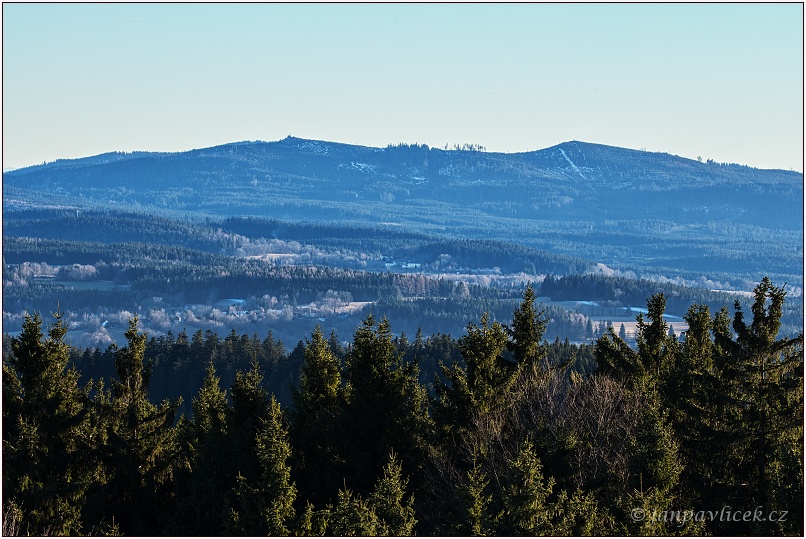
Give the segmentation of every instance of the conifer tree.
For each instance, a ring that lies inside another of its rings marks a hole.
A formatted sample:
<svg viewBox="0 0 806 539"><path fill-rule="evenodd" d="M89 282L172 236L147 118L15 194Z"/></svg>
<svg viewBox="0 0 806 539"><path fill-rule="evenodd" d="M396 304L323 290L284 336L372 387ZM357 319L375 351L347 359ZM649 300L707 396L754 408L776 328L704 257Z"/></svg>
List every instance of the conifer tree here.
<svg viewBox="0 0 806 539"><path fill-rule="evenodd" d="M279 404L272 395L269 407L269 417L258 435L257 444L257 452L263 469L262 482L263 495L268 501L268 507L263 511L269 535L289 535L289 526L296 515L293 506L297 492L295 485L291 481L291 471L288 461L291 455L291 449L287 430Z"/></svg>
<svg viewBox="0 0 806 539"><path fill-rule="evenodd" d="M641 414L634 438L631 438L630 481L633 488L630 494L618 501L623 513L622 523L625 527L624 534L657 535L664 536L681 533L687 535L702 533L703 522L663 517L657 515L676 515L680 511L694 511L679 495L679 480L683 467L679 446L666 410L662 408L658 394L650 391ZM638 513L644 518L635 518Z"/></svg>
<svg viewBox="0 0 806 539"><path fill-rule="evenodd" d="M374 490L368 501L378 518L377 534L383 536L414 536L414 528L416 524L413 495L405 499L408 480L402 477L402 466L394 453L390 453L389 460L382 477L377 482Z"/></svg>
<svg viewBox="0 0 806 539"><path fill-rule="evenodd" d="M665 296L661 293L649 297L647 304L648 323L640 313L637 318L636 343L637 351L633 350L609 328L608 333L597 341L594 354L603 373L625 379L628 389L643 401L634 436L629 438L629 481L632 493L619 501L624 517L623 522L629 522L629 533L668 531L661 523L659 528L647 527L647 523L636 524L630 521L629 514L636 507L658 512L679 508L679 479L683 468L678 441L670 419L670 411L679 397L674 376L679 348L677 341L668 335L668 326L663 317L665 309Z"/></svg>
<svg viewBox="0 0 806 539"><path fill-rule="evenodd" d="M334 355L330 343L325 340L321 327L317 326L310 341L307 341L304 350L304 361L300 373L300 381L299 388L292 388L292 401L294 405L294 414L301 421L316 419L318 415L335 413L341 388L341 371L338 359Z"/></svg>
<svg viewBox="0 0 806 539"><path fill-rule="evenodd" d="M395 454L390 452L388 463L370 495L366 500L349 489L339 489L336 506L329 504L325 510L316 512L311 504L307 506L298 526L298 531L303 535L319 535L327 531L329 535L344 536L413 536L416 523L413 496L406 498L407 480L402 478L402 467ZM326 531L322 527L322 523L326 523Z"/></svg>
<svg viewBox="0 0 806 539"><path fill-rule="evenodd" d="M344 360L346 353L334 329L331 333L329 339L329 343L330 349L334 356L340 363Z"/></svg>
<svg viewBox="0 0 806 539"><path fill-rule="evenodd" d="M511 381L512 367L505 362L502 353L508 342L506 333L501 325L497 322L490 323L487 313L481 319L481 327L472 324L468 324L467 333L459 342L460 351L467 365L466 371L471 403L476 411L486 411L494 407L506 386L507 382Z"/></svg>
<svg viewBox="0 0 806 539"><path fill-rule="evenodd" d="M248 482L258 480L264 471L257 453L256 441L262 426L269 417L269 394L262 386L263 375L257 362L253 362L250 370L245 373L240 371L236 373L231 390L232 405L227 421L228 443L234 461L229 473L235 481L234 494L247 492ZM248 497L235 495L233 499L233 505L226 509L230 516L224 528L225 534L236 535L260 526L260 519L254 507L243 505L251 503Z"/></svg>
<svg viewBox="0 0 806 539"><path fill-rule="evenodd" d="M653 488L669 496L677 485L682 468L678 453L679 445L671 428L667 412L660 407L658 401L650 399L645 404L639 422L635 439L631 440L633 447L633 454L632 463L633 471L631 479L634 488L644 490Z"/></svg>
<svg viewBox="0 0 806 539"><path fill-rule="evenodd" d="M303 537L323 536L326 532L330 511L327 507L317 511L312 503L307 502L304 510L298 517L295 527L297 535Z"/></svg>
<svg viewBox="0 0 806 539"><path fill-rule="evenodd" d="M220 380L211 361L208 365L203 386L192 402L193 414L192 420L184 425L182 437L189 462L190 472L183 474L189 492L180 505L180 513L182 518L181 529L188 533L192 532L202 535L216 535L222 532L222 524L227 516L225 508L231 505L230 497L235 484L232 467L235 456L230 452L229 435L227 427L227 418L230 412L226 391L220 388Z"/></svg>
<svg viewBox="0 0 806 539"><path fill-rule="evenodd" d="M211 361L207 367L204 383L197 397L193 399L192 405L193 411L193 424L198 433L203 436L208 436L216 438L225 436L227 415L229 408L226 392L220 388L220 379L217 375L214 365Z"/></svg>
<svg viewBox="0 0 806 539"><path fill-rule="evenodd" d="M379 523L377 516L369 504L359 496L355 496L351 490L339 490L336 505L328 508L327 534L335 536L375 536L379 535L377 531Z"/></svg>
<svg viewBox="0 0 806 539"><path fill-rule="evenodd" d="M677 340L668 335L668 325L663 318L666 302L665 296L661 292L650 297L647 302L647 321L642 314L637 315L636 344L637 350L632 350L622 338L616 335L612 327L608 328L607 333L597 340L594 354L600 370L607 374L626 377L632 387L660 391L662 397L666 397L665 385L668 373L673 369L678 346Z"/></svg>
<svg viewBox="0 0 806 539"><path fill-rule="evenodd" d="M746 323L740 303L736 302L733 323L735 340L723 326L716 332L715 345L721 353L716 356L716 364L721 376L726 382L727 399L723 411L734 420L733 425L724 425L728 445L725 459L732 472L732 478L725 478L735 497L741 497L754 506L773 507L799 507L785 523L755 524L752 532L802 533L803 519L800 509L803 503L802 490L803 480L802 465L793 467L794 463L803 462L803 334L793 338L777 339L786 294L783 287L775 287L766 276L755 289L751 323ZM749 491L741 485L749 485Z"/></svg>
<svg viewBox="0 0 806 539"><path fill-rule="evenodd" d="M532 290L528 288L524 295L524 301L514 314L516 321L508 330L496 322L490 323L487 313L482 317L480 325L470 323L467 328L467 334L459 340L458 347L466 365L455 363L450 367L442 366L444 380L436 380L437 400L434 405L434 417L441 431L440 455L435 462L437 473L445 478L470 474L458 503L466 506L473 524L464 527L464 533L486 533L495 526L491 516L482 523L481 504L487 498L481 497L479 474L487 473L489 477L499 477L507 465L504 447L517 447L519 435L535 426L527 427L519 419L520 411L528 406L527 401L534 396L529 390L541 376L540 365L546 354L541 342L544 324L534 310ZM451 496L443 494L432 502L446 505L445 512L453 512ZM507 347L511 348L519 363L508 362L503 355ZM485 459L485 469L478 468L478 457Z"/></svg>
<svg viewBox="0 0 806 539"><path fill-rule="evenodd" d="M594 355L599 372L611 376L625 378L632 383L643 374L643 365L637 352L631 348L623 339L616 335L612 328L608 328L607 332L595 342Z"/></svg>
<svg viewBox="0 0 806 539"><path fill-rule="evenodd" d="M291 453L291 448L279 403L272 396L269 405L268 418L262 423L255 440L255 450L261 466L261 476L251 479L238 475L235 491L237 499L236 504L239 509L235 515L234 530L244 535L266 535L289 536L295 516L293 505L297 494L296 486L291 480L291 470L288 463Z"/></svg>
<svg viewBox="0 0 806 539"><path fill-rule="evenodd" d="M611 519L599 509L596 499L591 495L578 490L570 497L565 490L555 491L556 482L554 477L545 478L542 464L531 441L527 438L521 444L516 455L508 459L508 465L501 477L501 509L497 518L499 533L506 535L545 536L605 535L612 529Z"/></svg>
<svg viewBox="0 0 806 539"><path fill-rule="evenodd" d="M412 473L421 468L429 445L430 419L428 415L428 399L425 390L418 382L418 368L416 363L404 363L400 354L396 353L388 320L384 318L378 325L370 314L355 332L353 344L347 355L345 398L343 424L343 451L341 455L346 465L347 481L356 489L367 493L373 486L376 471L382 468L389 454L393 450L401 455L404 469Z"/></svg>
<svg viewBox="0 0 806 539"><path fill-rule="evenodd" d="M708 306L692 305L684 318L689 326L672 372L669 377L668 394L673 400L668 415L680 444L680 456L686 464L681 474L681 490L686 499L695 507L702 507L706 501L713 501L715 493L708 487L715 482L714 471L722 467L719 456L722 439L716 429L716 421L720 421L716 408L720 390L720 381L715 373L714 358L715 349L711 333L714 325Z"/></svg>
<svg viewBox="0 0 806 539"><path fill-rule="evenodd" d="M505 400L509 387L514 380L515 366L507 363L502 354L508 343L506 330L497 322L490 324L488 313L481 317L481 327L471 322L467 328L467 334L459 340L459 347L466 366L464 368L456 363L449 367L443 365L442 372L446 382L438 380L436 387L438 399L434 412L435 417L453 444L457 443L467 432L469 421L474 415L487 413L494 409Z"/></svg>
<svg viewBox="0 0 806 539"><path fill-rule="evenodd" d="M93 428L89 420L87 392L78 387L78 372L68 368L69 349L63 338L68 330L58 314L44 337L40 315L26 316L19 337L11 337L11 354L3 364L3 510L19 511L22 533L37 535L73 535L83 533L82 513L88 487L93 480L97 467L90 449Z"/></svg>
<svg viewBox="0 0 806 539"><path fill-rule="evenodd" d="M553 520L559 511L548 499L553 492L554 478L544 479L541 464L530 441L526 440L522 445L517 455L510 463L502 490L503 509L501 518L502 522L501 532L505 535L517 535L536 536L553 535Z"/></svg>
<svg viewBox="0 0 806 539"><path fill-rule="evenodd" d="M172 402L166 401L158 406L149 401L148 394L151 366L144 363L144 354L147 335L139 331L137 317L129 321L129 328L125 334L128 344L125 348L114 348L115 365L119 378L113 381L110 401L101 401L104 425L106 431L106 464L110 479L106 487L106 514L118 521L123 532L142 535L157 533L164 524L165 513L172 510L169 499L172 487L173 465L178 453L176 430L173 423L182 398Z"/></svg>
<svg viewBox="0 0 806 539"><path fill-rule="evenodd" d="M636 346L642 365L642 373L646 382L662 391L661 387L673 366L678 346L677 340L669 335L669 327L664 318L666 299L663 292L650 297L647 303L649 323L645 321L642 313L637 316ZM665 403L669 403L668 398Z"/></svg>
<svg viewBox="0 0 806 539"><path fill-rule="evenodd" d="M339 362L332 350L332 344L325 340L321 327L317 327L309 341L305 343L303 364L300 370L300 386L292 387L291 429L291 437L297 450L295 463L296 471L299 475L302 489L311 501L318 504L325 504L328 498L337 491L341 478L335 452L339 444L336 438L341 430L339 426L342 401L341 370Z"/></svg>
<svg viewBox="0 0 806 539"><path fill-rule="evenodd" d="M507 347L512 351L515 361L520 365L538 363L545 354L541 353L541 346L547 323L543 316L546 311L536 311L534 304L536 295L530 283L523 293L523 300L513 313L512 325L506 329L510 339Z"/></svg>
<svg viewBox="0 0 806 539"><path fill-rule="evenodd" d="M493 517L488 510L493 498L487 491L489 482L483 469L478 461L474 458L473 466L467 473L465 482L459 485L460 496L463 503L464 513L456 528L460 535L477 536L491 535L495 533L495 525Z"/></svg>

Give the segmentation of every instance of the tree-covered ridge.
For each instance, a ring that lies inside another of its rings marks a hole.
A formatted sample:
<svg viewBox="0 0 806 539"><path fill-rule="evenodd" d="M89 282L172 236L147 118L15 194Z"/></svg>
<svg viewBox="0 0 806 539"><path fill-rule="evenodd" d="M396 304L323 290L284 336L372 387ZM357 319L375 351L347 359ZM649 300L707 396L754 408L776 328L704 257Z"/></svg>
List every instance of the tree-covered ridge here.
<svg viewBox="0 0 806 539"><path fill-rule="evenodd" d="M294 222L263 218L233 217L222 219L188 220L131 211L61 210L12 211L4 213L4 237L9 243L3 250L8 262L86 263L87 254L73 261L65 256L73 249L82 249L78 244L60 245L53 242L88 242L96 257L109 261L130 252L119 244L140 243L171 246L216 254L243 256L273 253L308 254L323 263L351 267L362 267L381 260L395 259L448 270L452 268L498 268L505 273L536 272L563 274L587 271L593 263L575 257L550 253L518 244L491 240L462 240L431 234L417 233L396 227L342 222ZM107 253L97 249L103 243L111 244ZM63 255L57 259L53 250Z"/></svg>
<svg viewBox="0 0 806 539"><path fill-rule="evenodd" d="M335 336L315 331L286 358L278 341L234 334L220 342L213 333L150 341L133 318L126 334L127 346L91 354L84 359L106 361L114 371L103 379L85 383L71 361L60 316L46 330L38 315L27 316L21 335L3 340L3 532L23 535L111 533L142 535L703 535L803 535L803 336L778 338L786 293L766 278L756 288L749 314L737 303L732 318L726 308L712 314L706 305L692 305L686 316L689 328L681 340L669 336L664 293L649 297L646 316L639 316L635 350L612 330L596 342L589 371L573 357L589 351L545 340L546 316L535 304L535 290L527 287L508 324L482 316L460 339L392 337L390 320L367 315L345 350ZM153 394L171 363L184 357L197 372L191 411L175 419L182 401L168 398L157 404ZM280 382L271 362L291 363L300 380L281 401L268 388ZM421 368L440 358L432 385L423 385ZM724 510L753 516L749 519L724 518Z"/></svg>
<svg viewBox="0 0 806 539"><path fill-rule="evenodd" d="M708 273L710 278L734 280L738 277L755 282L770 273L798 286L802 280L803 178L799 173L694 161L664 154L574 142L523 154L498 154L470 149L442 150L419 145L399 145L386 148L370 148L290 138L279 142L243 142L173 154L145 154L48 165L4 173L4 209L50 206L86 209L139 209L151 213L222 218L247 215L270 219L352 221L366 227L388 222L419 233L439 232L454 239L493 239L635 270L650 269L671 277Z"/></svg>

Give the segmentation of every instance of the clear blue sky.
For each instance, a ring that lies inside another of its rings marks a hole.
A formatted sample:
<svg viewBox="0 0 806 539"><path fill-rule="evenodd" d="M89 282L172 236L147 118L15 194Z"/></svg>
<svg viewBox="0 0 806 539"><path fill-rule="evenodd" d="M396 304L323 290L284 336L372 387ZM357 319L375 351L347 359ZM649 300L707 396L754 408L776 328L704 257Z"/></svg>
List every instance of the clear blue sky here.
<svg viewBox="0 0 806 539"><path fill-rule="evenodd" d="M572 139L768 168L803 170L803 8L801 4L690 4L87 4L3 4L3 167L9 168L112 151L178 151L244 140L278 140L288 135L373 146L404 142L437 146L472 143L503 152L535 150Z"/></svg>

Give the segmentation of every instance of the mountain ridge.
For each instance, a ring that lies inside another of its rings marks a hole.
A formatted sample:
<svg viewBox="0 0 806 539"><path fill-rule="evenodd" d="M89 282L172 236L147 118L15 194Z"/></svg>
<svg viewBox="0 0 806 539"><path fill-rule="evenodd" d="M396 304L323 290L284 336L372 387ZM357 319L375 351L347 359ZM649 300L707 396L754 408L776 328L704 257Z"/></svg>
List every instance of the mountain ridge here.
<svg viewBox="0 0 806 539"><path fill-rule="evenodd" d="M214 151L243 146L276 145L288 148L293 147L313 149L314 153L328 153L322 148L333 147L344 149L348 148L376 152L398 147L394 144L390 144L385 147L378 147L329 141L325 140L301 138L290 136L274 141L254 140L233 141L215 145L171 152L165 151L110 151L95 155L73 158L64 158L45 163L16 168L12 170L5 170L4 173L19 173L46 168L80 165L94 165L154 156L173 156ZM523 152L489 152L485 150L451 149L446 149L415 143L399 143L399 146L424 148L430 151L447 152L473 152L496 156L506 156L531 158L538 157L560 150L571 148L577 148L581 145L592 151L596 150L619 151L635 157L644 155L663 156L682 162L703 164L699 161L666 152L644 150L583 141L574 139L540 149ZM778 168L761 168L735 163L719 163L718 166L736 167L753 170L782 172L803 175L800 172Z"/></svg>
<svg viewBox="0 0 806 539"><path fill-rule="evenodd" d="M570 205L595 208L606 202L624 218L646 217L634 208L636 202L660 203L655 212L662 218L669 201L659 200L652 193L687 190L704 204L672 204L674 212L696 210L700 207L716 208L730 203L716 218L757 211L754 202L771 209L768 199L802 200L802 173L700 162L663 153L653 153L577 141L572 141L532 152L509 154L471 150L442 150L420 145L388 145L385 149L288 137L277 142L245 141L174 153L157 152L113 153L37 166L4 173L4 185L46 194L82 194L89 200L100 191L110 191L111 200L132 198L142 205L167 205L159 200L168 189L179 202L191 191L225 189L236 201L238 193L253 193L255 201L265 195L308 202L316 200L345 204L355 200L399 204L428 200L479 207L492 215L536 218L538 213L547 213L551 219L568 217L559 210ZM224 212L218 203L211 213ZM745 193L728 192L741 187Z"/></svg>
<svg viewBox="0 0 806 539"><path fill-rule="evenodd" d="M419 144L395 144L380 148L288 137L275 142L245 141L180 152L111 153L3 173L4 209L32 207L122 208L212 217L249 216L286 220L335 221L375 224L390 223L407 229L458 238L500 240L604 263L611 267L655 267L660 274L737 271L758 282L763 261L773 272L802 281L803 177L801 173L698 161L663 153L647 152L573 140L540 150L510 154L484 151L474 147L446 150Z"/></svg>

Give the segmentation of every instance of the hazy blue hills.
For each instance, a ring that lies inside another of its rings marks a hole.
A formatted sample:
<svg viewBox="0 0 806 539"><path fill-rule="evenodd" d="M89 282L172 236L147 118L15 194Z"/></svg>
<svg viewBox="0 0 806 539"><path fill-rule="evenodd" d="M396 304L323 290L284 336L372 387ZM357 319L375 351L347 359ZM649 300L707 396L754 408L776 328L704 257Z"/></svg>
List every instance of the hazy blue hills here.
<svg viewBox="0 0 806 539"><path fill-rule="evenodd" d="M130 209L216 217L253 216L284 220L335 221L390 227L451 237L502 240L651 274L677 276L705 275L717 279L758 281L765 273L793 284L802 284L803 174L699 161L669 155L573 141L533 152L507 154L465 149L446 150L406 144L377 148L291 138L275 142L242 142L178 153L116 153L74 160L66 160L3 173L5 210L45 206Z"/></svg>
<svg viewBox="0 0 806 539"><path fill-rule="evenodd" d="M777 170L760 170L742 166L700 162L668 155L573 141L530 153L509 154L437 149L414 145L375 148L289 138L276 142L245 142L180 153L114 153L73 160L66 160L4 173L4 185L71 197L104 194L112 202L190 208L228 214L252 207L287 205L288 201L267 201L267 195L280 195L303 202L368 203L415 207L435 202L468 206L493 215L534 219L551 218L575 219L599 215L614 218L672 216L687 223L726 217L736 223L770 226L771 220L788 229L802 228L802 174ZM234 191L236 196L221 202L220 191ZM297 211L286 209L296 217L310 217L301 206Z"/></svg>

